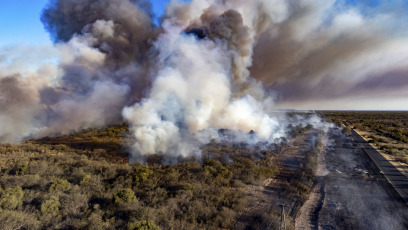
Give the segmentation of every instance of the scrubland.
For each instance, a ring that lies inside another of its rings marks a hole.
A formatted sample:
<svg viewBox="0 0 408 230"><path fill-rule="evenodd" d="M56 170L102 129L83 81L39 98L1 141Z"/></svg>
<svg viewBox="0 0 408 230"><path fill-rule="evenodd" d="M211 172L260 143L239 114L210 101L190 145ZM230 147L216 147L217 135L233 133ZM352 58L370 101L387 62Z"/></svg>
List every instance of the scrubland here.
<svg viewBox="0 0 408 230"><path fill-rule="evenodd" d="M276 153L272 151L260 151L257 147L235 146L212 143L204 147L202 159L192 159L172 165L161 162L161 157L157 156L150 157L147 164L128 164L127 159L127 150L123 147L127 125L122 125L99 129L90 129L69 135L28 141L21 144L0 144L0 222L3 229L169 229L227 229L232 228L237 218L247 210L249 199L245 192L246 187L261 184L266 178L270 178L278 173L278 168L273 159ZM276 221L280 218L276 212L271 218Z"/></svg>

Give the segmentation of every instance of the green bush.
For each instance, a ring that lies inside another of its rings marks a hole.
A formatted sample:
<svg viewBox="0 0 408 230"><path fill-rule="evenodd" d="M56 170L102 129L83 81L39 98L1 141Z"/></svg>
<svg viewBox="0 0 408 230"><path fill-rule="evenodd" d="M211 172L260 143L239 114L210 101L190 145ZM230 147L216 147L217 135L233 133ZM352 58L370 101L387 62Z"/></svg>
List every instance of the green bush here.
<svg viewBox="0 0 408 230"><path fill-rule="evenodd" d="M59 209L61 205L59 201L59 198L55 196L51 196L51 198L43 201L41 204L40 210L42 214L49 214L54 216L58 214L59 210Z"/></svg>
<svg viewBox="0 0 408 230"><path fill-rule="evenodd" d="M144 220L139 222L129 224L128 226L128 230L159 230L161 229L157 226L151 221L148 221Z"/></svg>
<svg viewBox="0 0 408 230"><path fill-rule="evenodd" d="M8 188L1 192L0 203L0 207L6 209L12 210L16 209L22 205L23 201L24 192L20 186L19 186L12 188Z"/></svg>
<svg viewBox="0 0 408 230"><path fill-rule="evenodd" d="M153 170L149 169L149 167L147 164L138 167L135 172L134 178L137 184L142 184L147 181L152 174L153 174Z"/></svg>
<svg viewBox="0 0 408 230"><path fill-rule="evenodd" d="M71 189L71 184L65 179L56 179L50 186L49 190L50 192L63 191L63 192L67 191Z"/></svg>
<svg viewBox="0 0 408 230"><path fill-rule="evenodd" d="M136 198L135 194L131 189L127 188L126 189L122 189L117 192L114 196L114 203L119 204L125 202L130 202L136 200Z"/></svg>
<svg viewBox="0 0 408 230"><path fill-rule="evenodd" d="M82 186L86 186L89 185L89 184L91 180L91 175L89 174L87 174L83 176L80 182L81 187Z"/></svg>
<svg viewBox="0 0 408 230"><path fill-rule="evenodd" d="M226 179L231 179L232 177L232 173L228 170L229 169L223 166L221 166L218 170L217 176L218 176L222 177Z"/></svg>

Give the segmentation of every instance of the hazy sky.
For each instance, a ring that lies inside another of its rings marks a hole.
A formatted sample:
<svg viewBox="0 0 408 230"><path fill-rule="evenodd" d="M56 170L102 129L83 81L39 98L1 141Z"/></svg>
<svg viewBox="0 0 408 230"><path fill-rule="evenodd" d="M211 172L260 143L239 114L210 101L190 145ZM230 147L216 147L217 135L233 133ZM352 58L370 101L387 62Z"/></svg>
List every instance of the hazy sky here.
<svg viewBox="0 0 408 230"><path fill-rule="evenodd" d="M276 26L279 31L279 35L261 36L260 41L254 51L254 60L251 72L256 79L260 80L277 95L277 106L281 108L316 109L329 109L408 110L408 16L408 0L337 0L335 4L326 8L315 3L315 8L308 11L301 11L297 16L294 12L286 21ZM51 41L40 20L40 13L49 0L0 0L0 52L5 47L26 45L27 46L50 45ZM157 18L164 10L167 0L153 0L152 4L154 13ZM295 35L289 30L298 29ZM265 48L264 44L272 44ZM324 16L319 10L325 11Z"/></svg>

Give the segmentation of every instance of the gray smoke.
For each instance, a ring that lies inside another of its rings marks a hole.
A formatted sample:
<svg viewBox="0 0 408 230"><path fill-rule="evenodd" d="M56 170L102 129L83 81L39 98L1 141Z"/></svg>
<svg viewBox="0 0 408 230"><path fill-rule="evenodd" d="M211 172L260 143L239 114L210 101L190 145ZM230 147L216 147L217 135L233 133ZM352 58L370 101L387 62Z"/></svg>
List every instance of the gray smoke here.
<svg viewBox="0 0 408 230"><path fill-rule="evenodd" d="M97 49L107 55L107 62L112 62L117 65L121 66L133 61L140 62L144 60L148 47L148 40L154 37L155 31L152 22L150 10L150 3L144 0L100 0L96 1L92 0L52 0L44 10L41 18L46 28L51 34L53 38L56 42L67 42L77 35L82 35L87 41L89 45Z"/></svg>
<svg viewBox="0 0 408 230"><path fill-rule="evenodd" d="M374 7L360 5L355 7L334 0L324 1L317 0L313 1L287 1L288 14L282 22L268 25L266 32L261 33L254 48L253 65L250 70L255 78L262 81L267 86L280 92L277 103L284 107L327 109L363 109L380 107L384 109L390 108L401 109L408 107L401 107L401 99L406 98L408 86L406 75L408 73L406 69L408 44L406 17L402 12L407 10L407 5L401 1L379 1L378 5ZM390 102L392 97L397 103L383 103L386 101Z"/></svg>
<svg viewBox="0 0 408 230"><path fill-rule="evenodd" d="M0 78L0 106L1 110L0 115L0 125L1 123L0 140L7 142L14 142L30 134L35 127L33 127L34 119L33 114L37 114L39 109L35 102L36 101L31 95L35 93L27 84L27 83L21 80L21 76L16 75L12 76L8 76Z"/></svg>
<svg viewBox="0 0 408 230"><path fill-rule="evenodd" d="M4 142L17 141L29 138L68 133L90 127L102 127L108 124L122 122L121 111L124 106L132 104L140 99L144 89L148 88L151 60L150 56L155 56L154 51L150 49L149 40L154 38L159 31L152 23L149 3L144 1L130 1L126 0L110 1L51 1L44 9L41 19L56 43L53 47L5 47L0 50L0 58L4 62L0 66L0 79L2 83L0 94L1 109L0 114L2 128L0 132L0 140ZM45 53L53 53L52 57L43 57ZM35 57L48 61L38 62Z"/></svg>
<svg viewBox="0 0 408 230"><path fill-rule="evenodd" d="M374 88L392 73L391 81L381 89L402 89L407 86L405 77L408 50L406 38L399 28L389 28L387 23L396 21L397 13L390 11L380 14L360 11L339 1L307 0L259 0L255 1L237 0L194 0L190 2L170 1L158 27L153 24L149 1L140 0L52 0L44 9L41 19L55 42L52 47L6 47L0 49L0 106L0 142L15 142L31 138L63 134L90 127L99 127L125 121L129 123L132 139L130 145L134 159L143 159L150 154L165 154L168 158L187 157L200 154L200 146L213 140L225 140L218 130L230 130L239 141L273 143L285 137L288 122L308 122L318 126L319 121L302 119L294 121L275 111L275 102L299 104L322 97L337 98L342 94ZM400 32L391 36L390 30ZM257 136L248 135L252 130Z"/></svg>

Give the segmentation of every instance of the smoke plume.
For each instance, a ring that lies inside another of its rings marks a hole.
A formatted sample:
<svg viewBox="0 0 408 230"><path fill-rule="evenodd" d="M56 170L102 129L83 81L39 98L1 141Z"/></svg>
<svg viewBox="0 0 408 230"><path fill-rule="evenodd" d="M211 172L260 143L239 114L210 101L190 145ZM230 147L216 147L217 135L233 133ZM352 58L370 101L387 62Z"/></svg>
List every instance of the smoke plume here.
<svg viewBox="0 0 408 230"><path fill-rule="evenodd" d="M261 34L254 49L253 64L250 69L255 78L262 81L266 86L279 91L278 101L283 107L294 106L298 108L341 109L378 109L380 104L382 109L408 109L399 103L391 103L406 97L408 88L406 63L408 59L407 52L408 47L407 24L405 24L407 4L402 1L379 1L371 7L367 4L348 5L341 1L330 0L326 1L314 0L316 1L294 1L298 4L292 4L287 0L288 14L284 21L269 26L268 32ZM354 102L354 107L347 105L350 101ZM381 103L385 97L388 103ZM371 108L364 105L369 103Z"/></svg>
<svg viewBox="0 0 408 230"><path fill-rule="evenodd" d="M169 159L200 155L200 146L209 142L225 140L225 129L232 133L235 141L253 143L273 143L285 136L287 124L295 122L276 110L276 105L297 105L321 98L337 98L343 95L361 95L355 92L367 92L372 89L402 91L408 86L405 76L408 50L406 35L399 27L392 27L401 14L391 10L397 3L380 6L382 13L337 1L309 0L255 0L194 0L190 2L170 1L158 25L153 24L150 2L143 0L51 0L43 11L41 19L55 44L51 47L31 47L17 46L0 48L0 142L17 142L25 139L64 134L90 127L102 127L109 124L127 122L130 128L132 160L142 160L152 154L163 154ZM386 79L391 79L388 83L377 86ZM309 121L318 127L315 119Z"/></svg>

